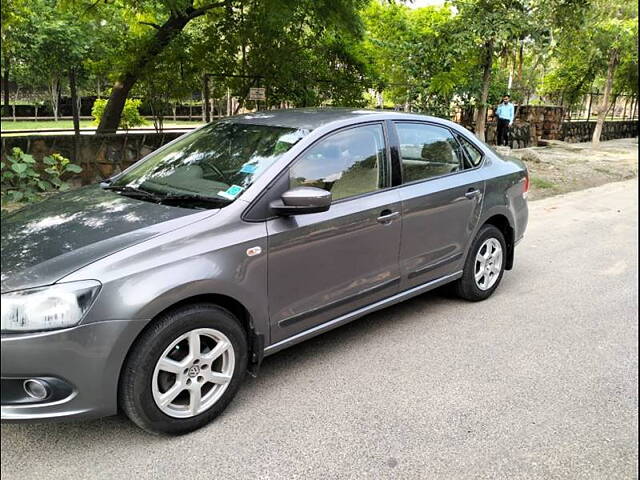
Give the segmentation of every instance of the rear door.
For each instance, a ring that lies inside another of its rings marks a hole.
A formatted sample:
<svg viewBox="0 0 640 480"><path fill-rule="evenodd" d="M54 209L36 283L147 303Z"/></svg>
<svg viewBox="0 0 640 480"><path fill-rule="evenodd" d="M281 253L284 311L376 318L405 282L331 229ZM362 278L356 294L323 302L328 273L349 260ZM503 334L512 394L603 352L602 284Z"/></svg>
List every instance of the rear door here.
<svg viewBox="0 0 640 480"><path fill-rule="evenodd" d="M379 122L341 130L320 140L293 163L288 172L289 188L300 186L313 186L332 191L333 202L328 212L276 218L268 221L268 287L272 343L279 341L397 292L400 284L399 257L401 222L399 192L389 188L389 157L383 125Z"/></svg>
<svg viewBox="0 0 640 480"><path fill-rule="evenodd" d="M485 183L479 170L483 158L470 158L451 130L441 125L426 123L397 121L395 125L402 176L402 186L398 189L402 201L403 231L400 258L404 289L424 284L454 273L462 269L465 251L481 214Z"/></svg>

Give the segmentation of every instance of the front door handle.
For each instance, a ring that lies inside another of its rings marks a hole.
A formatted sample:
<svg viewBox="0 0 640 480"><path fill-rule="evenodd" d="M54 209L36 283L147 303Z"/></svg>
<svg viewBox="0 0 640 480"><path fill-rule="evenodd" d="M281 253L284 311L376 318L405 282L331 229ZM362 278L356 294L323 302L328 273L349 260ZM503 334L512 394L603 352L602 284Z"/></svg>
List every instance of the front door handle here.
<svg viewBox="0 0 640 480"><path fill-rule="evenodd" d="M465 193L465 197L469 199L472 199L481 194L480 190L476 188L471 188Z"/></svg>
<svg viewBox="0 0 640 480"><path fill-rule="evenodd" d="M390 210L387 209L382 211L377 219L377 222L383 224L387 224L400 217L400 213L398 212L394 212Z"/></svg>

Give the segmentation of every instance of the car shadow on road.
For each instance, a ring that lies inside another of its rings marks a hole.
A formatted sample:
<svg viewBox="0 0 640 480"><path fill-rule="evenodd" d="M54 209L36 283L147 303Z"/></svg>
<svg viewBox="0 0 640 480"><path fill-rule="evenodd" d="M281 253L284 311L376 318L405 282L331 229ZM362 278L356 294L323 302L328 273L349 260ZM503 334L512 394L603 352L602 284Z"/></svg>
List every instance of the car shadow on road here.
<svg viewBox="0 0 640 480"><path fill-rule="evenodd" d="M371 314L265 358L257 378L248 377L236 397L219 419L231 417L240 414L254 402L273 383L289 377L295 369L324 369L323 365L315 367L319 357L331 363L331 358L356 347L359 343L374 339L377 335L408 327L415 322L419 322L421 330L430 326L428 315L430 311L452 308L451 304L460 303L460 300L453 297L449 289L441 288ZM170 440L166 437L151 435L138 428L122 414L97 420L56 423L24 424L2 424L2 445L11 448L11 437L22 437L22 441L35 442L43 442L43 449L48 438L64 438L68 448L103 448L110 443L115 444L130 441L141 441L149 445ZM204 429L215 428L216 420Z"/></svg>

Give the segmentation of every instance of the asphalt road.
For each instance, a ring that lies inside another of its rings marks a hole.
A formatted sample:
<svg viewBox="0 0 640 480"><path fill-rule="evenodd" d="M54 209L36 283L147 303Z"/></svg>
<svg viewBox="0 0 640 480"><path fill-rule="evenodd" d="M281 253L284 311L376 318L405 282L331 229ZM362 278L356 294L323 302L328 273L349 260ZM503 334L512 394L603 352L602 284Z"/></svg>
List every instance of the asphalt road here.
<svg viewBox="0 0 640 480"><path fill-rule="evenodd" d="M377 478L528 478L638 478L638 397L637 182L633 180L531 203L531 226L517 251L516 264L492 299L479 304L461 302L437 291L372 315L266 359L259 379L249 380L225 414L203 430L177 439L148 436L120 417L74 424L2 425L1 475L3 479L60 478L290 479Z"/></svg>

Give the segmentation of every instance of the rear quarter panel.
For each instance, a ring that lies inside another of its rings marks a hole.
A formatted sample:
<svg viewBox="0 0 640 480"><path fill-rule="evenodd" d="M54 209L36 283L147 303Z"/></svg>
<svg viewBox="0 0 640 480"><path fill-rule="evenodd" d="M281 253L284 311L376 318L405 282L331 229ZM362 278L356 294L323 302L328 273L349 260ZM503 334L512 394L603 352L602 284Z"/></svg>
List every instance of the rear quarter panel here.
<svg viewBox="0 0 640 480"><path fill-rule="evenodd" d="M486 185L482 216L479 225L481 225L494 215L505 215L514 231L514 238L515 242L519 241L524 234L528 220L528 211L527 200L523 195L525 178L527 174L526 166L518 160L502 159L492 153L487 159L488 174L486 178Z"/></svg>

